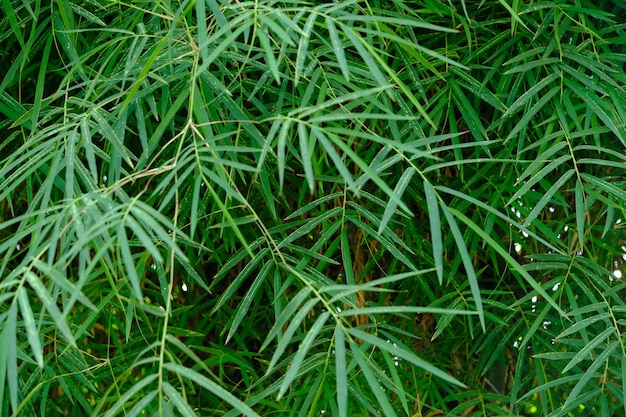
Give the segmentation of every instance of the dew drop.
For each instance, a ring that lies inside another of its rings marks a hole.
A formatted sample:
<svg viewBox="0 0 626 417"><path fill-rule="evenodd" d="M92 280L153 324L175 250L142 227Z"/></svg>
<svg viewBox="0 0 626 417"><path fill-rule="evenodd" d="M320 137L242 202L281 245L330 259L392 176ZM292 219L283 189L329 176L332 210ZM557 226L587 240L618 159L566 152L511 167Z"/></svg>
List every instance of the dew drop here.
<svg viewBox="0 0 626 417"><path fill-rule="evenodd" d="M186 284L184 283L183 282L181 289L182 287L182 291L187 292L188 290L188 288Z"/></svg>

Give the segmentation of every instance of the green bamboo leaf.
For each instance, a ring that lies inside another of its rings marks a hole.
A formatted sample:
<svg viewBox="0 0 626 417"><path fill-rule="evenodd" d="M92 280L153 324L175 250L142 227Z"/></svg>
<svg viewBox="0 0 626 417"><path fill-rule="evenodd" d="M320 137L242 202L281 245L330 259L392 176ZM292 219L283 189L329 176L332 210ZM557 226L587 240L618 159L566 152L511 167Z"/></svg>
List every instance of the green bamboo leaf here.
<svg viewBox="0 0 626 417"><path fill-rule="evenodd" d="M216 20L220 27L225 29L225 33L228 35L232 34L229 23L224 14L220 6L216 0L206 0L212 15ZM207 42L208 45L208 39Z"/></svg>
<svg viewBox="0 0 626 417"><path fill-rule="evenodd" d="M485 323L482 299L477 277L462 234L459 229L452 215L457 210L450 209L443 202L440 206L446 218L456 244L468 277L468 281L476 306L476 308L483 331L485 330Z"/></svg>
<svg viewBox="0 0 626 417"><path fill-rule="evenodd" d="M626 375L626 361L621 361L621 375L623 379ZM622 398L626 398L626 384L622 384ZM625 401L624 406L625 412L626 410L626 403Z"/></svg>
<svg viewBox="0 0 626 417"><path fill-rule="evenodd" d="M153 390L144 395L140 400L136 402L132 408L124 413L124 417L134 417L145 414L145 410L156 397L159 391Z"/></svg>
<svg viewBox="0 0 626 417"><path fill-rule="evenodd" d="M576 322L571 326L566 329L555 338L560 339L572 334L578 332L599 321L605 320L610 318L612 314L605 312L587 318Z"/></svg>
<svg viewBox="0 0 626 417"><path fill-rule="evenodd" d="M584 101L597 117L611 130L624 146L626 146L626 139L622 133L624 130L617 127L623 123L618 120L615 120L603 109L604 103L599 100L595 94L591 94L586 90L580 87L575 83L569 80L565 80L564 82L566 86L575 92L578 96L584 100Z"/></svg>
<svg viewBox="0 0 626 417"><path fill-rule="evenodd" d="M53 40L52 36L47 37L47 38L40 64L39 71L35 93L35 97L32 110L32 126L38 126L39 116L43 100L44 89L48 67L48 63Z"/></svg>
<svg viewBox="0 0 626 417"><path fill-rule="evenodd" d="M258 38L262 48L265 53L266 63L276 82L280 85L281 81L281 75L278 67L278 63L274 55L274 51L270 43L269 37L262 28L255 31Z"/></svg>
<svg viewBox="0 0 626 417"><path fill-rule="evenodd" d="M617 349L619 352L620 341L614 341L603 350L580 378L575 386L571 390L567 399L563 405L563 408L577 400L579 395L595 375L596 371L601 367L606 365L606 362L611 354L613 354Z"/></svg>
<svg viewBox="0 0 626 417"><path fill-rule="evenodd" d="M6 316L6 322L4 315L0 318L4 323L2 330L0 332L0 387L3 387L0 391L0 404L4 404L5 394L13 388L7 383L9 352L9 343L15 341L15 336L11 337L7 332L17 330L14 328L15 322L11 325L8 323L11 318L11 311L16 303L12 303L11 308ZM4 303L5 299L1 299L0 303ZM9 398L7 403L11 404L11 400ZM15 294L11 294L12 297ZM4 388L8 386L8 389Z"/></svg>
<svg viewBox="0 0 626 417"><path fill-rule="evenodd" d="M571 160L571 155L566 154L552 161L524 183L513 195L507 202L507 206L509 206L518 199L524 195L538 182L545 178L551 172L566 162Z"/></svg>
<svg viewBox="0 0 626 417"><path fill-rule="evenodd" d="M87 20L99 26L106 27L106 23L97 16L84 8L75 3L69 2L69 5L72 11L78 15L83 17Z"/></svg>
<svg viewBox="0 0 626 417"><path fill-rule="evenodd" d="M277 402L281 399L286 392L293 381L296 377L304 359L309 350L322 329L324 325L330 316L330 312L323 312L317 319L311 327L307 330L306 335L302 342L299 346L296 354L291 362L282 382L280 390L277 396Z"/></svg>
<svg viewBox="0 0 626 417"><path fill-rule="evenodd" d="M450 383L461 387L465 387L464 384L440 369L425 361L417 356L413 353L400 346L390 343L368 333L362 331L355 328L352 328L347 330L350 335L372 345L377 347L382 350L386 351L393 356L395 356L412 363L425 371Z"/></svg>
<svg viewBox="0 0 626 417"><path fill-rule="evenodd" d="M85 72L81 62L75 45L72 39L68 34L68 30L74 29L66 26L60 14L56 12L52 14L52 19L55 37L56 36L61 47L69 57L71 62L69 68L75 68L81 78L86 82L89 78ZM59 10L63 10L62 6Z"/></svg>
<svg viewBox="0 0 626 417"><path fill-rule="evenodd" d="M560 63L561 62L560 58L555 57L551 58L544 58L533 61L520 65L514 67L504 72L504 75L509 75L521 72L525 72L531 70L533 70L538 67L547 67L552 64Z"/></svg>
<svg viewBox="0 0 626 417"><path fill-rule="evenodd" d="M297 116L302 119L311 115L310 121L324 121L331 120L332 115L318 115L323 110L343 105L347 106L351 103L364 103L372 99L379 94L391 89L391 85L387 85L364 89L357 89L348 93L340 95L329 100L325 100L318 104L312 106L300 107L295 109L289 113L289 116ZM376 114L370 117L381 118L387 116ZM369 138L374 138L377 136L373 135ZM344 120L341 116L338 120ZM342 115L348 114L341 112ZM393 119L393 116L388 117Z"/></svg>
<svg viewBox="0 0 626 417"><path fill-rule="evenodd" d="M216 172L203 165L201 169L202 174L204 175L213 182L218 185L221 189L225 191L229 198L231 198L243 204L246 204L245 198L229 183L230 179L226 178L222 178L225 176L220 172Z"/></svg>
<svg viewBox="0 0 626 417"><path fill-rule="evenodd" d="M76 299L84 305L93 311L97 311L97 308L81 290L79 286L67 279L58 268L57 268L39 260L34 260L32 264L34 267L52 279L56 285L68 292L72 300ZM74 304L71 300L69 304Z"/></svg>
<svg viewBox="0 0 626 417"><path fill-rule="evenodd" d="M338 137L333 134L328 136L328 137L338 148L342 150L345 155L349 156L352 161L356 163L363 172L371 180L384 192L389 196L391 200L407 213L411 214L412 212L404 202L396 196L389 186L372 169L368 164L343 141ZM346 181L351 188L358 192L359 190L355 185L356 183L352 180L350 181ZM323 135L322 131L315 128L313 128L314 133L320 133ZM341 161L340 157L335 152L333 147L329 145L340 161ZM347 175L350 175L344 164L342 169L347 171ZM343 172L340 168L340 173ZM346 178L342 175L345 181Z"/></svg>
<svg viewBox="0 0 626 417"><path fill-rule="evenodd" d="M14 124L10 125L13 127L18 126L23 126L27 129L31 130L33 128L32 117L28 117L28 112L20 103L7 93L3 91L0 91L0 112L10 119L14 121Z"/></svg>
<svg viewBox="0 0 626 417"><path fill-rule="evenodd" d="M315 298L306 302L293 317L287 328L284 332L280 340L272 357L266 373L267 376L274 367L286 349L287 345L291 343L296 330L299 328L302 322L320 300Z"/></svg>
<svg viewBox="0 0 626 417"><path fill-rule="evenodd" d="M173 241L172 233L181 239L188 239L188 236L179 228L174 225L171 219L152 207L139 200L134 200L130 206L130 211L136 220L144 223L144 227L150 230L164 242L169 244L169 248L173 249L176 255L181 259L187 259L185 255L177 245ZM171 232L166 231L167 228Z"/></svg>
<svg viewBox="0 0 626 417"><path fill-rule="evenodd" d="M523 223L523 227L527 227L534 221L544 208L547 203L552 199L555 194L575 173L575 169L571 169L567 171L552 185L535 205L530 213Z"/></svg>
<svg viewBox="0 0 626 417"><path fill-rule="evenodd" d="M560 315L565 316L565 312L561 308L534 278L509 254L507 250L494 240L494 238L485 232L484 229L479 226L466 216L457 210L452 208L447 209L468 226L484 240L492 248L516 271L526 280L530 286L554 308ZM519 300L511 306L513 307L519 304Z"/></svg>
<svg viewBox="0 0 626 417"><path fill-rule="evenodd" d="M285 119L282 124L278 138L277 149L277 165L279 173L279 184L282 192L284 181L284 175L286 164L285 160L287 143L287 137L289 133L291 126L293 122L291 119Z"/></svg>
<svg viewBox="0 0 626 417"><path fill-rule="evenodd" d="M305 175L309 188L310 195L314 193L314 173L312 165L312 160L311 149L314 149L315 142L313 141L309 142L309 135L307 131L305 123L298 123L297 127L300 145L301 159L303 164Z"/></svg>
<svg viewBox="0 0 626 417"><path fill-rule="evenodd" d="M331 201L335 199L344 195L344 192L337 192L335 193L331 193L323 196L301 207L285 218L285 220L292 220L312 211L312 210L323 206L325 202Z"/></svg>
<svg viewBox="0 0 626 417"><path fill-rule="evenodd" d="M542 359L558 361L567 360L571 360L574 355L574 353L568 352L549 352L545 353L537 354L533 355L533 358L538 358Z"/></svg>
<svg viewBox="0 0 626 417"><path fill-rule="evenodd" d="M286 31L273 19L264 14L259 14L258 16L261 26L267 26L268 30L268 35L270 30L276 34L276 38L284 42L288 45L293 47L296 45L292 38L287 31ZM284 23L296 32L301 33L301 32L294 23L289 18L285 18L283 14L277 11L271 15L278 17L278 20L282 23Z"/></svg>
<svg viewBox="0 0 626 417"><path fill-rule="evenodd" d="M350 349L352 354L365 378L371 391L374 395L381 406L383 414L387 417L395 417L396 413L390 403L387 396L383 391L378 378L373 371L375 369L370 356L366 356L361 350L359 346L353 341L349 340Z"/></svg>
<svg viewBox="0 0 626 417"><path fill-rule="evenodd" d="M441 230L441 223L437 198L435 191L431 184L425 180L424 183L425 194L427 203L429 220L430 224L431 239L433 247L433 254L439 285L443 285L443 244Z"/></svg>
<svg viewBox="0 0 626 417"><path fill-rule="evenodd" d="M345 273L345 281L348 287L352 288L359 287L355 284L357 281L355 275L354 277L353 261L351 250L352 246L350 243L349 233L347 228L342 228L340 237L341 253L343 264L343 269ZM354 305L356 305L357 298L355 297L358 290L351 293L346 293L343 299L347 299ZM333 286L326 286L319 290L323 292L328 291L333 291ZM334 297L328 302L335 302Z"/></svg>
<svg viewBox="0 0 626 417"><path fill-rule="evenodd" d="M162 388L164 393L175 406L183 417L196 417L197 415L193 410L186 400L180 394L168 381L163 383Z"/></svg>
<svg viewBox="0 0 626 417"><path fill-rule="evenodd" d="M135 297L141 302L143 298L139 276L137 272L137 268L133 259L133 255L131 253L130 246L124 226L119 226L117 229L118 244L122 259L127 275L129 281L134 292Z"/></svg>
<svg viewBox="0 0 626 417"><path fill-rule="evenodd" d="M570 317L578 316L589 313L596 313L599 311L605 312L604 311L607 307L606 301L600 301L602 302L597 302L585 305L581 307L573 309L566 314ZM614 306L614 308L619 308L619 306ZM564 264L565 269L567 266L567 264Z"/></svg>
<svg viewBox="0 0 626 417"><path fill-rule="evenodd" d="M157 379L158 374L153 374L141 377L139 380L135 381L133 385L119 397L119 399L109 408L107 413L102 417L112 417L117 414L119 409L125 406L131 399L134 395L142 391L146 387L152 383L153 381Z"/></svg>
<svg viewBox="0 0 626 417"><path fill-rule="evenodd" d="M346 277L347 284L325 285L318 290L322 294L326 293L334 295L327 303L332 304L360 291L368 291L383 292L392 291L378 287L388 283L396 282L420 275L423 273L430 272L433 270L427 270L425 271L413 271L394 275L382 278L360 283L356 286L353 279Z"/></svg>
<svg viewBox="0 0 626 417"><path fill-rule="evenodd" d="M144 247L152 256L154 261L160 264L163 264L163 258L160 252L153 242L151 237L150 237L139 223L131 216L126 216L125 221L126 225L130 228L140 241Z"/></svg>
<svg viewBox="0 0 626 417"><path fill-rule="evenodd" d="M261 417L256 413L250 407L218 384L197 372L191 369L175 363L164 363L163 368L192 381L211 392L219 398L233 406L238 412L250 417Z"/></svg>
<svg viewBox="0 0 626 417"><path fill-rule="evenodd" d="M329 15L325 20L326 26L330 36L333 49L337 62L346 81L350 81L350 72L349 68L348 63L345 57L344 48L343 44L339 38L338 32L333 20Z"/></svg>
<svg viewBox="0 0 626 417"><path fill-rule="evenodd" d="M537 155L532 162L521 174L516 181L516 184L519 184L527 178L532 176L538 169L546 163L552 161L552 157L559 152L568 146L567 141L563 141L551 144L546 150Z"/></svg>
<svg viewBox="0 0 626 417"><path fill-rule="evenodd" d="M616 331L614 327L609 327L599 334L574 355L566 366L560 373L565 373L571 369L576 365L583 360L588 358L593 350L610 336L615 335Z"/></svg>
<svg viewBox="0 0 626 417"><path fill-rule="evenodd" d="M477 112L476 112L475 107L469 101L454 79L448 80L448 84L452 92L452 98L459 109L469 129L472 133L476 141L483 140L489 140L489 138Z"/></svg>
<svg viewBox="0 0 626 417"><path fill-rule="evenodd" d="M290 234L277 245L279 249L283 247L292 242L296 241L302 237L308 234L321 224L331 219L336 216L340 216L343 210L343 207L336 207L325 212L321 215L311 219L311 220Z"/></svg>
<svg viewBox="0 0 626 417"><path fill-rule="evenodd" d="M527 110L518 122L513 128L510 132L505 141L507 141L515 137L519 133L529 127L531 122L535 117L537 113L544 109L544 108L561 90L561 86L555 86L539 99L531 108Z"/></svg>
<svg viewBox="0 0 626 417"><path fill-rule="evenodd" d="M132 169L134 166L130 154L117 134L107 120L111 120L110 114L101 109L97 109L92 111L91 115L98 125L104 138L113 146L116 151Z"/></svg>
<svg viewBox="0 0 626 417"><path fill-rule="evenodd" d="M31 287L37 294L41 302L52 318L58 330L66 339L72 347L77 348L74 337L65 319L65 317L58 308L56 301L48 291L39 277L35 275L31 270L25 273L26 279Z"/></svg>
<svg viewBox="0 0 626 417"><path fill-rule="evenodd" d="M207 23L206 4L206 0L195 1L195 7L197 26L198 41L198 45L202 45L199 52L204 63L208 60L208 34Z"/></svg>
<svg viewBox="0 0 626 417"><path fill-rule="evenodd" d="M34 316L30 304L26 290L23 286L20 286L17 291L17 296L20 306L20 310L23 320L24 326L26 330L29 343L38 366L43 369L44 364L43 351L39 335L39 331L35 322Z"/></svg>
<svg viewBox="0 0 626 417"><path fill-rule="evenodd" d="M310 13L302 30L302 32L298 46L296 58L294 81L295 84L298 84L303 72L305 61L309 53L308 49L311 38L313 27L318 16L318 13Z"/></svg>
<svg viewBox="0 0 626 417"><path fill-rule="evenodd" d="M375 230L370 227L369 225L355 217L352 217L348 219L355 225L360 228L364 231L370 236L374 238L387 250L398 260L405 264L405 265L411 269L415 269L413 262L392 243L386 236L391 236L393 232L386 228L386 233L382 235L377 234Z"/></svg>
<svg viewBox="0 0 626 417"><path fill-rule="evenodd" d="M516 100L508 109L502 116L502 120L503 119L507 118L527 104L530 100L538 96L538 92L544 88L552 83L559 78L559 73L552 73L540 81L536 83Z"/></svg>
<svg viewBox="0 0 626 417"><path fill-rule="evenodd" d="M335 354L335 364L337 392L337 405L339 417L347 417L348 397L347 363L346 362L346 350L345 345L344 330L339 322L335 328L334 338Z"/></svg>
<svg viewBox="0 0 626 417"><path fill-rule="evenodd" d="M580 248L584 247L583 246L585 231L584 225L585 223L585 217L587 210L586 204L584 199L584 195L583 186L581 181L576 181L575 190L575 201L576 221L578 237Z"/></svg>
<svg viewBox="0 0 626 417"><path fill-rule="evenodd" d="M409 168L403 172L403 173L396 185L391 196L379 225L378 229L378 233L381 234L388 224L392 216L396 213L398 206L398 202L401 201L405 191L411 180L416 171L412 168Z"/></svg>
<svg viewBox="0 0 626 417"><path fill-rule="evenodd" d="M4 12L9 20L9 24L13 33L18 41L22 49L25 49L26 47L20 24L18 21L14 8L10 1L11 0L2 0Z"/></svg>
<svg viewBox="0 0 626 417"><path fill-rule="evenodd" d="M473 77L467 72L455 67L450 67L450 72L458 77L457 84L467 90L495 108L502 112L506 112L506 107L498 97L486 87Z"/></svg>
<svg viewBox="0 0 626 417"><path fill-rule="evenodd" d="M626 192L623 188L618 187L613 184L601 179L586 173L581 173L581 177L585 180L592 184L599 189L607 192L613 195L619 199L623 202L626 202Z"/></svg>
<svg viewBox="0 0 626 417"><path fill-rule="evenodd" d="M228 332L226 343L228 343L231 338L237 331L242 321L246 315L255 298L257 293L260 289L273 265L272 263L266 263L256 277L237 308Z"/></svg>
<svg viewBox="0 0 626 417"><path fill-rule="evenodd" d="M333 162L336 168L339 172L342 178L350 188L354 188L354 181L352 175L344 163L342 158L337 152L334 147L330 142L326 135L318 128L314 126L311 129L312 133L315 135L326 152Z"/></svg>
<svg viewBox="0 0 626 417"><path fill-rule="evenodd" d="M538 393L543 392L555 387L560 387L558 386L569 384L573 382L577 382L580 378L580 374L569 376L555 379L548 382L532 389L519 398L518 402L528 398L529 398Z"/></svg>
<svg viewBox="0 0 626 417"><path fill-rule="evenodd" d="M263 261L264 258L269 251L267 248L263 248L258 254L249 261L229 286L226 291L223 292L216 305L212 311L213 313L220 309L235 293L252 272L256 269L258 264Z"/></svg>
<svg viewBox="0 0 626 417"><path fill-rule="evenodd" d="M20 391L18 386L19 380L17 357L17 323L18 303L13 302L9 310L6 323L3 330L3 336L7 336L6 347L6 361L7 371L6 378L8 385L9 401L12 409L15 413L18 408Z"/></svg>
<svg viewBox="0 0 626 417"><path fill-rule="evenodd" d="M259 351L263 351L275 337L279 336L279 333L283 331L283 327L292 317L296 311L310 294L312 290L308 287L304 287L294 296L281 313L279 317L275 321ZM278 338L284 338L284 334Z"/></svg>
<svg viewBox="0 0 626 417"><path fill-rule="evenodd" d="M200 198L200 191L202 184L202 177L196 174L194 180L194 185L192 193L192 197L190 219L190 229L189 236L193 241L195 233L197 229L198 218L198 214Z"/></svg>
<svg viewBox="0 0 626 417"><path fill-rule="evenodd" d="M350 41L357 51L359 55L368 68L370 73L373 78L380 86L385 87L389 85L389 83L381 71L370 51L364 46L367 42L352 28L343 24L340 24L341 31L346 34Z"/></svg>
<svg viewBox="0 0 626 417"><path fill-rule="evenodd" d="M380 306L378 307L363 307L356 309L349 309L341 311L338 315L338 317L345 317L358 315L391 314L440 314L463 315L477 315L479 312L463 310L429 307L403 306Z"/></svg>

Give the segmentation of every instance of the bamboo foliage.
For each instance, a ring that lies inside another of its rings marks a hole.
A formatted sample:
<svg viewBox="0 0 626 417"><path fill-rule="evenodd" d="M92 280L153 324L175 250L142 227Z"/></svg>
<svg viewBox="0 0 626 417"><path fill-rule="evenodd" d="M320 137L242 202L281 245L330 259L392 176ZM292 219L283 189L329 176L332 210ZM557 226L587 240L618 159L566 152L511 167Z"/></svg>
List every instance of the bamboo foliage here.
<svg viewBox="0 0 626 417"><path fill-rule="evenodd" d="M624 68L625 9L617 2L600 7L591 2L432 1L234 2L219 0L110 1L106 0L2 0L0 77L0 415L206 416L420 415L618 415L626 412L623 275L626 252L623 223L626 215L626 100Z"/></svg>

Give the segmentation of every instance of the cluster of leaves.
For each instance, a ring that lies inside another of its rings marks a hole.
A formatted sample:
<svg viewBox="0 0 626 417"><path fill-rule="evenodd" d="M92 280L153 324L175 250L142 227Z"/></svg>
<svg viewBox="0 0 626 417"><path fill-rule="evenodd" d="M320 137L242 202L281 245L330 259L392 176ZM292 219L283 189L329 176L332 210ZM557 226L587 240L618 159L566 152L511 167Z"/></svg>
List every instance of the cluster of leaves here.
<svg viewBox="0 0 626 417"><path fill-rule="evenodd" d="M621 277L626 250L623 221L626 215L626 50L625 10L618 1L601 8L586 0L550 2L464 1L307 1L145 0L2 0L0 68L0 415L228 415L526 415L617 415L626 411L625 314Z"/></svg>

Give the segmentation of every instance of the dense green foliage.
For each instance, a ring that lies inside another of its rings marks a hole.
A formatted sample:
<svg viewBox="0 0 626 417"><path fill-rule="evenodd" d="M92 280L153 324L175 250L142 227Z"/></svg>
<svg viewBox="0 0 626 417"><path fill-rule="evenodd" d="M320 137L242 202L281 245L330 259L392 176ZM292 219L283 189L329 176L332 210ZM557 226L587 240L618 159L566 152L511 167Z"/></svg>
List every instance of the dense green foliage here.
<svg viewBox="0 0 626 417"><path fill-rule="evenodd" d="M626 253L626 72L626 11L619 2L567 1L336 1L332 2L191 0L1 0L0 35L0 416L195 416L369 416L624 415L626 409L625 284L620 278Z"/></svg>

